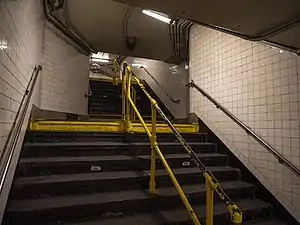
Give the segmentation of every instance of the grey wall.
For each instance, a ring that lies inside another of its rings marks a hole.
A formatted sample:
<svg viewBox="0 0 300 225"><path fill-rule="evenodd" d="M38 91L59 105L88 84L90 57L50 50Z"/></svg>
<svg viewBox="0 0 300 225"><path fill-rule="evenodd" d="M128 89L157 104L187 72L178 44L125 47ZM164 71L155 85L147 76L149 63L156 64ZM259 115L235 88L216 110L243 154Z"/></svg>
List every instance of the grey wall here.
<svg viewBox="0 0 300 225"><path fill-rule="evenodd" d="M251 128L295 165L300 168L300 77L300 57L256 42L251 42L229 35L199 26L193 26L190 35L190 78L237 117ZM195 90L191 88L190 95L191 111L196 113L208 126L226 145L253 173L289 211L296 219L300 222L300 178L295 175L286 167L280 164L275 157L248 135L210 102Z"/></svg>
<svg viewBox="0 0 300 225"><path fill-rule="evenodd" d="M133 70L138 77L146 80L146 81L162 101L173 115L176 118L187 118L188 112L188 101L189 95L188 90L185 86L188 81L188 74L186 70L181 67L178 73L172 73L170 69L169 69L171 65L165 63L161 61L129 57L125 60L130 64L132 63L146 65L147 69L158 82L162 86L166 89L169 95L176 99L181 99L179 104L174 103L170 99L155 82L144 70L137 67L133 67Z"/></svg>

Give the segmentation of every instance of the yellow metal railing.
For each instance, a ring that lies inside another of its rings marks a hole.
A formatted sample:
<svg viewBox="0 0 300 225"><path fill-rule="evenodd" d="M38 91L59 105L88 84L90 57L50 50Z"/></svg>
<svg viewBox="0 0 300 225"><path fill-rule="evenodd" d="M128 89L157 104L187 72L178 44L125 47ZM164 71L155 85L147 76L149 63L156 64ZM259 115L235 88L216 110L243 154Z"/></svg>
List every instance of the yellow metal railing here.
<svg viewBox="0 0 300 225"><path fill-rule="evenodd" d="M156 122L157 112L167 123L179 141L195 163L199 168L205 179L206 187L206 225L213 225L214 197L215 192L226 205L232 221L234 224L238 224L242 223L242 213L236 204L232 202L221 187L217 180L210 171L206 169L206 168L198 156L191 148L181 135L172 124L160 108L155 100L151 96L138 78L133 73L130 67L124 62L121 68L116 62L116 66L122 71L122 118L124 131L130 132L131 128L130 113L130 106L132 108L143 127L148 137L151 144L151 154L149 192L155 194L156 185L155 184L155 174L156 154L158 155L179 195L189 214L194 224L200 224L200 223L194 211L186 197L176 178L163 155L156 140ZM131 94L131 80L133 79L143 91L150 101L152 113L152 130L150 131L132 99Z"/></svg>
<svg viewBox="0 0 300 225"><path fill-rule="evenodd" d="M130 106L134 111L136 116L139 120L143 127L148 137L151 144L151 163L150 174L149 191L151 195L156 193L155 186L156 188L155 179L155 175L156 153L160 159L170 178L182 201L188 212L194 224L201 225L197 217L186 196L178 182L175 176L162 153L156 140L156 112L157 104L155 100L151 98L150 100L152 107L152 127L151 131L147 126L143 118L137 108L131 96L131 84L132 72L130 67L124 64L122 75L123 82L122 83L122 99L122 116L124 124L124 130L129 132L131 128L130 115Z"/></svg>

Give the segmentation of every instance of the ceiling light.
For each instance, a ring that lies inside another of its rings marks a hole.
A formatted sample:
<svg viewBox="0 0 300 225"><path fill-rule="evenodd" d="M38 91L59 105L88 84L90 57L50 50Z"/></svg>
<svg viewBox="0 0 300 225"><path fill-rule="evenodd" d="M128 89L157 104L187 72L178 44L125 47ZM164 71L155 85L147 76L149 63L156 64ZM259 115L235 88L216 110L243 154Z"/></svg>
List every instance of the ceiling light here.
<svg viewBox="0 0 300 225"><path fill-rule="evenodd" d="M142 14L143 13L149 16L164 22L170 24L172 20L171 19L167 17L154 12L149 10L144 10L146 9L142 10Z"/></svg>
<svg viewBox="0 0 300 225"><path fill-rule="evenodd" d="M94 62L101 62L106 63L111 62L107 59L99 58L91 58L91 61Z"/></svg>

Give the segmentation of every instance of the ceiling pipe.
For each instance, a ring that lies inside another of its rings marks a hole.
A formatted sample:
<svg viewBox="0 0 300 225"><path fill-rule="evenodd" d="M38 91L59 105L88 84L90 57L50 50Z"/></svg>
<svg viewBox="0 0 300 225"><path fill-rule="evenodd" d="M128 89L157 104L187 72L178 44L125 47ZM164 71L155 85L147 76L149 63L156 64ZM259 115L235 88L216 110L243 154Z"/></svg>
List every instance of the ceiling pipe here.
<svg viewBox="0 0 300 225"><path fill-rule="evenodd" d="M58 29L65 35L69 38L81 48L86 55L88 55L92 52L95 53L96 51L84 42L76 35L65 26L65 25L49 12L47 5L47 0L43 0L43 5L44 13L46 17L46 19Z"/></svg>
<svg viewBox="0 0 300 225"><path fill-rule="evenodd" d="M173 55L175 56L176 52L175 51L175 46L174 41L175 41L173 37L173 32L174 34L173 30L173 26L169 25L169 34L171 42Z"/></svg>
<svg viewBox="0 0 300 225"><path fill-rule="evenodd" d="M128 20L130 17L133 11L134 7L132 6L131 5L127 12L123 20L124 32L124 47L126 53L127 51L127 45L128 29Z"/></svg>
<svg viewBox="0 0 300 225"><path fill-rule="evenodd" d="M186 34L186 44L185 59L187 63L189 60L189 38L190 30L193 25L193 23L191 22L189 23L185 36Z"/></svg>
<svg viewBox="0 0 300 225"><path fill-rule="evenodd" d="M263 41L268 43L271 45L275 45L286 50L297 54L300 55L300 48L293 47L282 44L276 42L265 40L267 38L275 35L281 32L291 28L296 25L300 22L300 15L295 18L297 19L293 19L274 28L268 30L258 35L254 36L243 34L239 32L228 29L218 26L205 23L197 21L192 19L188 19L183 17L177 17L178 19L182 19L190 21L194 23L219 31L232 35L251 41ZM114 0L116 1L124 3L124 1Z"/></svg>
<svg viewBox="0 0 300 225"><path fill-rule="evenodd" d="M275 35L280 32L287 30L296 25L300 22L300 17L289 22L271 30L261 33L260 35L254 36L244 34L228 29L219 26L213 25L212 25L197 21L193 20L189 20L197 24L217 30L234 35L252 41L260 41L264 40L264 39Z"/></svg>
<svg viewBox="0 0 300 225"><path fill-rule="evenodd" d="M297 54L298 55L300 55L300 49L275 42L271 41L265 40L265 38L273 36L285 30L289 29L293 26L300 22L300 19L296 19L279 27L272 30L268 32L264 32L263 34L256 36L252 36L244 34L228 29L219 26L208 24L201 22L193 20L189 20L192 22L199 25L225 33L236 36L249 41L264 41L264 42L278 47ZM187 20L189 19L181 18Z"/></svg>
<svg viewBox="0 0 300 225"><path fill-rule="evenodd" d="M188 36L186 36L187 31L189 30L189 25L190 27L191 22L187 21L183 21L182 25L180 39L182 36L184 40L184 43L181 43L185 46L182 49L181 54L181 58L185 61L187 60L186 56L186 52L188 47L186 46L188 46L187 42L188 40Z"/></svg>

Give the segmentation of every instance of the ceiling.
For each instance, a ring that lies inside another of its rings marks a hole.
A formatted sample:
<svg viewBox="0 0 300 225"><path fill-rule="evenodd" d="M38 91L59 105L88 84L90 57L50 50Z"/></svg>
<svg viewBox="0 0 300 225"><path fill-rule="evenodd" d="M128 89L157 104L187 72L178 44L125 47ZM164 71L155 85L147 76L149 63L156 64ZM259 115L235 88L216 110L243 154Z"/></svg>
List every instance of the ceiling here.
<svg viewBox="0 0 300 225"><path fill-rule="evenodd" d="M176 31L170 31L170 25L145 15L141 12L143 8L150 9L167 14L173 19L178 18L187 19L200 24L213 27L242 37L251 40L264 40L297 50L300 49L300 0L294 0L222 0L110 0L65 0L64 10L68 24L73 30L97 51L105 52L109 52L114 54L155 59L166 61L175 56L176 56L176 48L186 51L187 46L184 32L179 28L180 33L175 35L178 39L174 40L174 36L170 35ZM136 40L135 45L128 45L127 41L132 38Z"/></svg>
<svg viewBox="0 0 300 225"><path fill-rule="evenodd" d="M68 0L65 4L67 19L75 31L92 45L93 48L101 52L107 52L120 55L127 55L139 57L143 57L157 59L165 61L169 59L172 55L172 44L170 40L169 28L169 24L161 22L142 13L142 8L136 7L131 7L127 5L109 0ZM131 38L136 39L135 45L131 47L126 45L126 41Z"/></svg>

